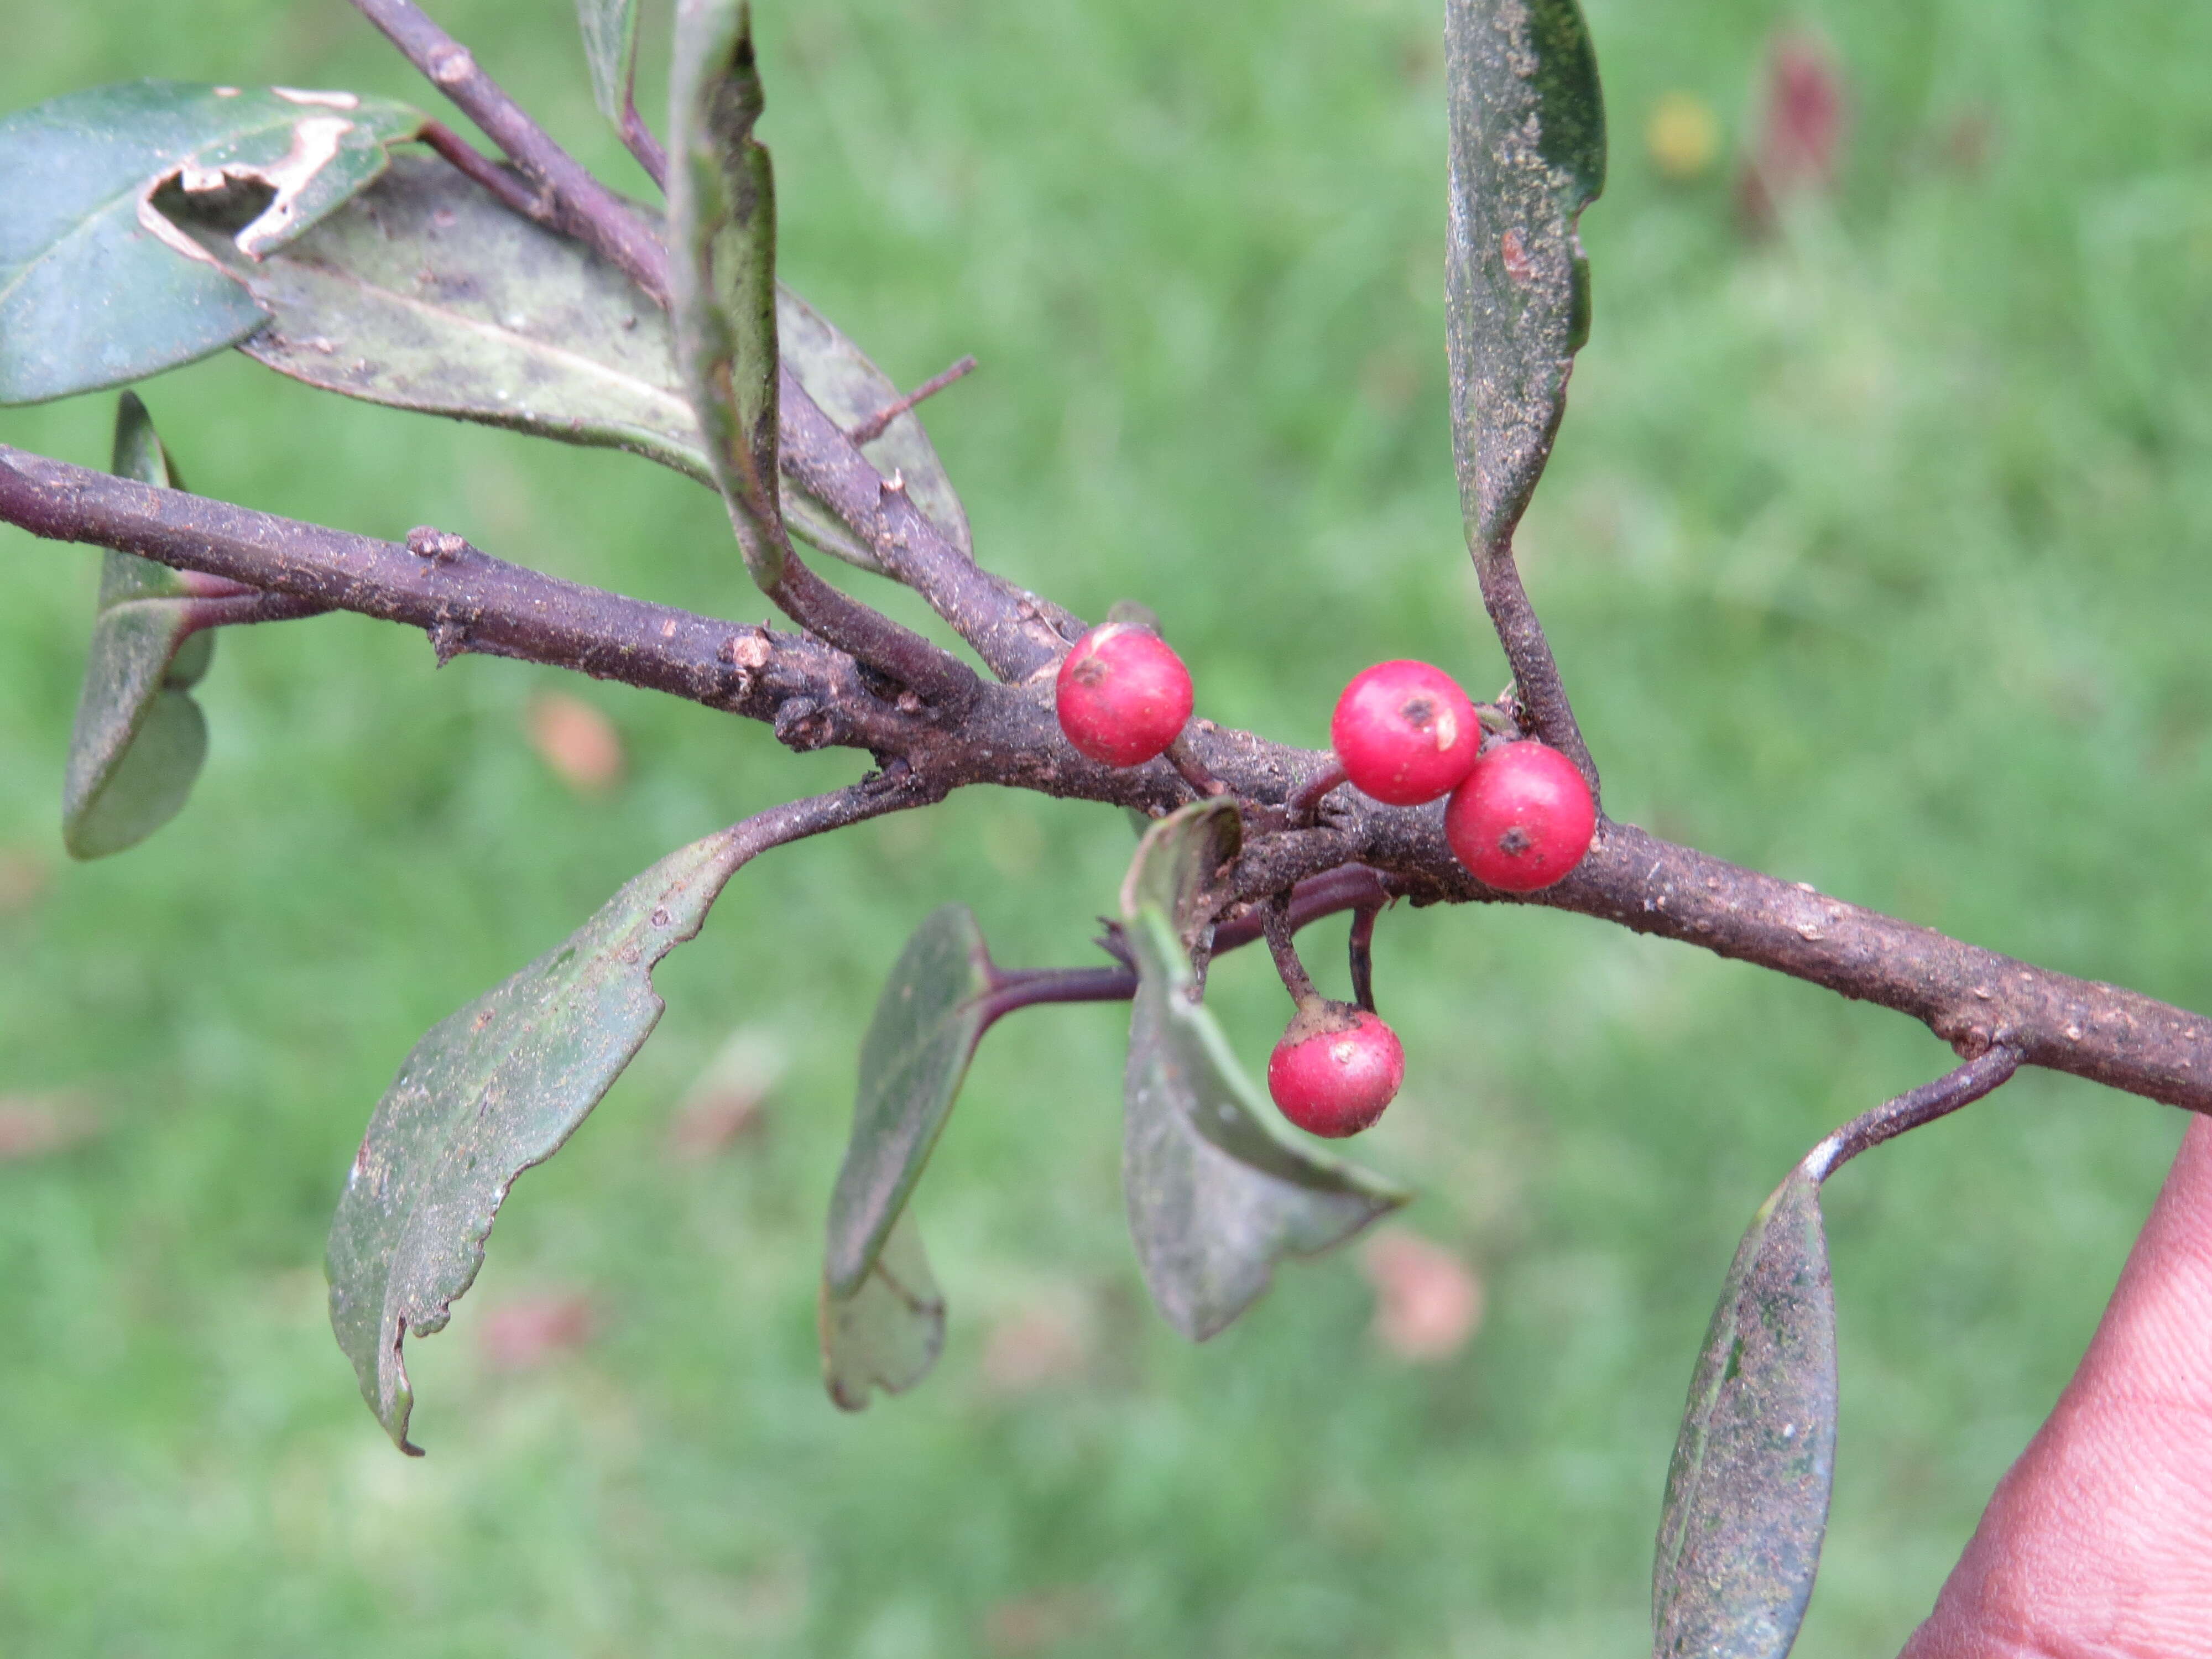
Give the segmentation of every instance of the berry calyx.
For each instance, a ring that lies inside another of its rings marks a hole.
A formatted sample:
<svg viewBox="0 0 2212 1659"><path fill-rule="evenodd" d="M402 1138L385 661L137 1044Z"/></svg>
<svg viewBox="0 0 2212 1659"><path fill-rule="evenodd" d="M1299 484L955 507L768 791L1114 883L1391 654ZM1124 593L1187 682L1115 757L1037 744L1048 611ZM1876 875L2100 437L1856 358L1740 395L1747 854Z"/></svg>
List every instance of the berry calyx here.
<svg viewBox="0 0 2212 1659"><path fill-rule="evenodd" d="M1137 765L1153 760L1173 743L1191 715L1194 700L1191 678L1181 659L1155 632L1131 623L1109 623L1091 629L1076 643L1060 666L1056 681L1056 714L1063 732L1080 754L1116 768Z"/></svg>
<svg viewBox="0 0 2212 1659"><path fill-rule="evenodd" d="M1401 659L1377 663L1353 677L1337 702L1331 725L1332 744L1348 780L1363 793L1388 805L1417 805L1441 798L1462 781L1474 763L1483 735L1469 697L1449 675L1427 663Z"/></svg>
<svg viewBox="0 0 2212 1659"><path fill-rule="evenodd" d="M1404 1054L1396 1034L1376 1015L1348 1004L1316 999L1296 1014L1270 1057L1267 1075L1270 1095L1286 1119L1308 1133L1332 1139L1351 1136L1373 1125L1398 1091L1404 1078Z"/></svg>
<svg viewBox="0 0 2212 1659"><path fill-rule="evenodd" d="M1535 740L1500 743L1482 754L1447 805L1444 826L1447 841L1462 864L1485 884L1513 893L1535 890L1555 884L1576 867L1588 850L1595 826L1595 805L1581 772L1564 754Z"/></svg>

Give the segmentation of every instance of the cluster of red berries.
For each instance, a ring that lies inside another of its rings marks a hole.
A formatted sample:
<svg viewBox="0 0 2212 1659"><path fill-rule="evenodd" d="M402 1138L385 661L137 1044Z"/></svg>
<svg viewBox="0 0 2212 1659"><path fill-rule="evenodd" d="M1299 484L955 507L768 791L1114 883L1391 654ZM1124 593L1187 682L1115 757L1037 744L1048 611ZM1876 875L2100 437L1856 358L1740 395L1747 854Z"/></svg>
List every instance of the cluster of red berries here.
<svg viewBox="0 0 2212 1659"><path fill-rule="evenodd" d="M1486 741L1473 702L1450 676L1427 663L1395 659L1374 665L1353 678L1340 698L1331 722L1332 745L1344 781L1383 805L1415 807L1447 796L1443 830L1455 855L1480 882L1509 892L1534 891L1563 879L1585 856L1595 827L1595 803L1578 768L1562 753L1534 740ZM1139 624L1114 623L1091 630L1074 646L1058 673L1056 709L1062 731L1079 753L1121 768L1147 763L1170 749L1193 711L1193 686L1185 665L1158 634ZM1269 1060L1270 1094L1289 1121L1318 1135L1342 1138L1371 1126L1397 1092L1404 1074L1404 1052L1392 1029L1371 1011L1306 994Z"/></svg>

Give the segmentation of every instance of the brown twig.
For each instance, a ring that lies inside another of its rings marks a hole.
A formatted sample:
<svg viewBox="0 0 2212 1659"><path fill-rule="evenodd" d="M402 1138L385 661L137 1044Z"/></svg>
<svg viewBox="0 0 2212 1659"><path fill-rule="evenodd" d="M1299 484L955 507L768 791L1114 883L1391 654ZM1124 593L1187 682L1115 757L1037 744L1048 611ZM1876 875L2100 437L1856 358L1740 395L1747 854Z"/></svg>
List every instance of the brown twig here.
<svg viewBox="0 0 2212 1659"><path fill-rule="evenodd" d="M483 556L457 538L424 538L422 551L159 489L0 446L0 519L45 537L111 547L264 590L459 637L456 647L521 658L646 687L769 722L792 747L849 746L902 763L929 791L983 782L1159 812L1188 799L1187 786L1167 763L1115 769L1085 760L1065 743L1042 688L985 684L958 722L883 698L847 656L814 641L744 627L571 584ZM1254 837L1239 861L1218 948L1245 925L1234 909L1321 877L1380 901L1529 902L1577 912L1772 969L1911 1016L1970 1056L2002 1044L2035 1064L2176 1105L2212 1113L2212 1020L2138 994L2036 967L1655 837L1632 825L1604 821L1583 863L1556 886L1518 899L1480 887L1453 858L1434 809L1386 809L1352 795L1328 827ZM1325 757L1218 729L1205 736L1207 765L1243 802L1279 805Z"/></svg>
<svg viewBox="0 0 2212 1659"><path fill-rule="evenodd" d="M512 211L550 228L562 228L547 196L532 187L512 167L493 161L447 125L434 121L427 123L420 133L422 142L464 175L479 185Z"/></svg>
<svg viewBox="0 0 2212 1659"><path fill-rule="evenodd" d="M892 422L929 398L975 370L977 361L973 356L964 356L950 367L848 430L848 435L855 446L864 447L879 438Z"/></svg>
<svg viewBox="0 0 2212 1659"><path fill-rule="evenodd" d="M471 54L410 0L353 0L357 9L391 40L404 56L478 126L539 190L549 223L599 250L664 307L669 295L666 254L653 228L631 206L599 181L562 149L477 64Z"/></svg>
<svg viewBox="0 0 2212 1659"><path fill-rule="evenodd" d="M2001 1042L1936 1080L1894 1098L1846 1124L1827 1137L1807 1157L1804 1166L1815 1182L1821 1182L1850 1160L1870 1148L1955 1111L1986 1096L2014 1075L2022 1059L2019 1050Z"/></svg>

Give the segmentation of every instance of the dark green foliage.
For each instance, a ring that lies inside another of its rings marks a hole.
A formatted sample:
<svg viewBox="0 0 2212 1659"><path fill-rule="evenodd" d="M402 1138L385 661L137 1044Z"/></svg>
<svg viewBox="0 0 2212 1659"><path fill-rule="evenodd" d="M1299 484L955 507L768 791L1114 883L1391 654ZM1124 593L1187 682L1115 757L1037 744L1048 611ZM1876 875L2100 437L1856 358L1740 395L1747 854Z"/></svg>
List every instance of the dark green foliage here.
<svg viewBox="0 0 2212 1659"><path fill-rule="evenodd" d="M237 251L252 258L284 246L381 173L390 144L413 136L423 119L414 109L384 100L274 88L245 90L149 81L69 94L0 119L0 174L9 179L7 214L0 216L0 403L31 403L133 381L235 343L260 327L264 316L245 292L195 251L164 210L220 204L244 222L233 225Z"/></svg>
<svg viewBox="0 0 2212 1659"><path fill-rule="evenodd" d="M750 36L749 8L739 0L684 0L678 8L671 102L669 208L672 301L679 365L706 438L710 467L722 490L748 568L763 590L777 586L787 544L779 507L778 337L775 297L775 204L772 168L768 152L751 136L764 102Z"/></svg>
<svg viewBox="0 0 2212 1659"><path fill-rule="evenodd" d="M356 1371L363 1396L401 1449L420 1454L406 1437L413 1397L401 1352L406 1335L437 1333L483 1265L484 1242L516 1176L557 1151L610 1088L657 1024L664 1006L651 977L666 952L695 936L741 856L740 843L726 831L681 848L631 881L567 941L433 1029L412 1050L377 1109L352 1164L326 1249L331 1326Z"/></svg>
<svg viewBox="0 0 2212 1659"><path fill-rule="evenodd" d="M177 572L134 556L111 550L103 556L98 607L71 736L63 797L63 840L72 857L86 860L119 852L143 840L180 811L207 753L206 719L190 693L212 661L214 635L193 630L191 588ZM143 402L128 392L118 402L112 471L157 488L180 487Z"/></svg>
<svg viewBox="0 0 2212 1659"><path fill-rule="evenodd" d="M983 1002L992 986L988 954L971 910L953 903L933 911L908 941L887 981L860 1052L858 1089L851 1137L830 1206L820 1319L824 1370L833 1399L849 1410L866 1406L870 1382L896 1392L918 1380L939 1351L945 1311L907 1205L948 1115L990 1015Z"/></svg>
<svg viewBox="0 0 2212 1659"><path fill-rule="evenodd" d="M1562 415L1573 356L1589 337L1589 274L1577 228L1580 213L1603 189L1606 163L1605 118L1594 52L1576 0L1448 0L1446 26L1451 192L1447 245L1447 325L1455 449L1468 543L1480 558L1504 552L1547 462Z"/></svg>
<svg viewBox="0 0 2212 1659"><path fill-rule="evenodd" d="M1835 1459L1838 1383L1834 1302L1819 1199L1819 1176L1808 1164L1796 1170L1758 1211L1732 1262L1693 1374L1684 1419L1669 1469L1654 1565L1654 1659L1783 1659L1794 1644L1812 1592L1827 1518Z"/></svg>
<svg viewBox="0 0 2212 1659"><path fill-rule="evenodd" d="M1212 884L1237 846L1238 814L1228 802L1198 802L1158 823L1144 838L1122 886L1121 915L1141 978L1132 1015L1125 1091L1124 1188L1132 1234L1152 1298L1169 1323L1194 1341L1216 1335L1267 1290L1279 1260L1327 1251L1407 1200L1408 1194L1294 1137L1240 1065L1214 1017L1198 1000L1190 947L1206 934Z"/></svg>

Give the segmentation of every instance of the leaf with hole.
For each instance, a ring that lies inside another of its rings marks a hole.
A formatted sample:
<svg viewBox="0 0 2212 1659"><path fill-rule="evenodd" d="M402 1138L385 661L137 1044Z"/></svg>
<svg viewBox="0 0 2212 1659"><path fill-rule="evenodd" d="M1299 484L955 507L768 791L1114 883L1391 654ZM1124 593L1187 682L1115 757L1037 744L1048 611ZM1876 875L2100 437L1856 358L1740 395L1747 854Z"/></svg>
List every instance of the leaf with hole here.
<svg viewBox="0 0 2212 1659"><path fill-rule="evenodd" d="M855 1379L871 1373L893 1392L918 1380L927 1364L895 1382L885 1370L844 1363L862 1348L935 1354L945 1310L933 1285L925 1297L915 1288L929 1278L920 1241L904 1209L949 1115L973 1054L994 1015L987 1004L994 977L985 941L970 910L951 903L932 913L910 938L884 989L861 1048L853 1129L830 1204L823 1278L822 1323L825 1371L834 1399L849 1410L865 1407L868 1395ZM908 1234L904 1263L878 1271L879 1259L902 1229ZM901 1319L913 1327L911 1344L891 1340ZM923 1343L924 1328L933 1324L938 1334Z"/></svg>
<svg viewBox="0 0 2212 1659"><path fill-rule="evenodd" d="M1124 1193L1138 1257L1154 1300L1171 1325L1194 1341L1216 1334L1268 1288L1278 1260L1317 1254L1346 1241L1409 1195L1371 1174L1294 1141L1237 1060L1212 1014L1199 1000L1191 951L1207 944L1218 875L1236 854L1240 833L1236 806L1218 799L1188 805L1152 826L1142 841L1121 889L1121 917L1139 972L1125 1083Z"/></svg>
<svg viewBox="0 0 2212 1659"><path fill-rule="evenodd" d="M595 101L603 114L619 131L633 86L637 52L637 0L576 0L576 12Z"/></svg>
<svg viewBox="0 0 2212 1659"><path fill-rule="evenodd" d="M220 233L188 221L184 227L251 295L270 320L239 348L264 365L310 386L381 404L500 426L555 441L636 453L714 487L695 414L676 373L667 318L619 270L580 243L520 218L438 158L400 155L385 176L288 248L258 263L241 259ZM785 479L782 504L793 529L826 550L872 571L876 557L821 505ZM798 296L779 293L779 307L793 314L806 309Z"/></svg>
<svg viewBox="0 0 2212 1659"><path fill-rule="evenodd" d="M1796 1169L1760 1208L1735 1252L1698 1362L1668 1479L1654 1565L1654 1659L1781 1659L1794 1642L1811 1595L1826 1526L1832 1478L1837 1413L1837 1369L1833 1300L1814 1170L1810 1162Z"/></svg>
<svg viewBox="0 0 2212 1659"><path fill-rule="evenodd" d="M234 344L262 325L263 313L168 216L188 204L222 218L234 251L247 260L264 258L317 223L383 172L390 145L414 137L426 118L406 106L348 93L233 88L152 80L72 94L0 118L0 173L10 180L8 213L0 219L0 404L33 403L137 380Z"/></svg>
<svg viewBox="0 0 2212 1659"><path fill-rule="evenodd" d="M204 716L189 691L210 665L215 635L195 629L192 588L187 578L161 564L111 550L104 555L94 627L72 732L64 787L63 836L70 856L87 860L120 852L149 836L179 811L205 759L207 735ZM118 398L112 471L159 489L180 487L144 405L132 392Z"/></svg>
<svg viewBox="0 0 2212 1659"><path fill-rule="evenodd" d="M825 1279L819 1296L818 1322L825 1384L834 1402L847 1411L864 1410L874 1389L896 1395L918 1383L935 1363L942 1346L946 1310L911 1217L901 1213L857 1287L848 1295L835 1294Z"/></svg>
<svg viewBox="0 0 2212 1659"><path fill-rule="evenodd" d="M773 171L768 152L752 137L764 100L750 31L750 9L740 0L680 0L677 15L670 113L669 188L672 301L678 364L748 568L763 591L774 591L781 580L786 540L779 507L778 346Z"/></svg>
<svg viewBox="0 0 2212 1659"><path fill-rule="evenodd" d="M405 1337L440 1331L483 1264L486 1237L516 1177L555 1153L605 1095L653 1029L664 1007L651 975L666 953L693 937L750 844L726 830L675 852L629 883L562 945L434 1027L416 1045L375 1111L352 1166L330 1234L327 1258L331 1324L371 1408L402 1450L420 1455L406 1437L412 1401L402 1349Z"/></svg>
<svg viewBox="0 0 2212 1659"><path fill-rule="evenodd" d="M1589 276L1577 228L1580 214L1602 191L1606 164L1605 123L1595 52L1576 0L1446 0L1446 35L1450 174L1447 251L1447 335L1455 459L1468 537L1478 558L1503 556L1548 458L1562 414L1573 357L1589 335Z"/></svg>

